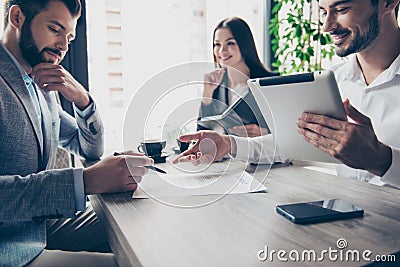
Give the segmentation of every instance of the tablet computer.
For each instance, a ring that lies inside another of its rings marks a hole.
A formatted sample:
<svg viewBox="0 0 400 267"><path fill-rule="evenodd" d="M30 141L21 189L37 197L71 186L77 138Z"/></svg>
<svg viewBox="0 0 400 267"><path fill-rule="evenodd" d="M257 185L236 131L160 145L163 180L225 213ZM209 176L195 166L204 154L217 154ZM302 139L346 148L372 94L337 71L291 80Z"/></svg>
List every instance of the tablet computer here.
<svg viewBox="0 0 400 267"><path fill-rule="evenodd" d="M297 132L297 127L296 123L301 113L306 112L325 115L342 120L346 120L346 116L340 94L335 77L332 71L318 71L316 72L283 76L252 79L248 80L248 84L254 95L257 103L273 135L277 145L285 157L295 160L300 160L315 161L333 163L339 163L339 161L318 149L304 140L302 136Z"/></svg>

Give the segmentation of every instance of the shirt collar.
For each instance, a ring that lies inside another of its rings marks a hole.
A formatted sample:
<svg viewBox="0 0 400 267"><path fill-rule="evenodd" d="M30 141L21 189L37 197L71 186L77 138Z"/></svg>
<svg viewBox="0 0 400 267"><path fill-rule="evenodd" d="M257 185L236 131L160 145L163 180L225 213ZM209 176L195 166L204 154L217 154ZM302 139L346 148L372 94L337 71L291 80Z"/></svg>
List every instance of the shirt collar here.
<svg viewBox="0 0 400 267"><path fill-rule="evenodd" d="M361 81L365 81L362 71L360 67L355 53L349 57L349 59L345 71L343 74L346 79L353 81L353 82L358 80ZM400 53L395 60L392 63L384 72L385 72L383 77L385 81L389 81L393 79L396 75L400 75ZM377 82L379 83L379 81L378 80L371 83L374 84ZM376 78L379 79L380 81L380 77Z"/></svg>
<svg viewBox="0 0 400 267"><path fill-rule="evenodd" d="M395 60L393 62L389 68L393 73L393 75L400 75L400 53Z"/></svg>
<svg viewBox="0 0 400 267"><path fill-rule="evenodd" d="M346 78L352 81L355 81L360 80L364 81L364 77L358 61L357 58L356 54L354 54L350 56L347 67L346 74Z"/></svg>
<svg viewBox="0 0 400 267"><path fill-rule="evenodd" d="M396 75L400 75L400 55L398 55L396 59L392 62L390 66L379 75L370 85L370 87L373 87L378 86L387 82L392 81L395 77Z"/></svg>
<svg viewBox="0 0 400 267"><path fill-rule="evenodd" d="M355 55L349 55L351 56L344 58L346 59L345 61L335 65L330 68L334 72L337 79L355 82L360 79L362 80L363 75L359 66Z"/></svg>
<svg viewBox="0 0 400 267"><path fill-rule="evenodd" d="M22 74L22 77L24 81L27 85L30 84L34 84L34 81L32 77L26 74Z"/></svg>

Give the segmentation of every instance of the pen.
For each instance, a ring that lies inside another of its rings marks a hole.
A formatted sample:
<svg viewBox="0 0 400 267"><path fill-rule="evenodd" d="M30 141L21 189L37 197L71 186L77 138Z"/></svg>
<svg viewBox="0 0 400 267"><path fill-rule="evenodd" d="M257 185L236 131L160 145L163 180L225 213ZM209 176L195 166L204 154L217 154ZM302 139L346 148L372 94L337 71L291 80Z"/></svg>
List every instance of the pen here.
<svg viewBox="0 0 400 267"><path fill-rule="evenodd" d="M154 166L142 166L148 169L152 169L151 170L165 174L166 174L166 171L163 170ZM117 152L116 152L115 151L113 155L115 156L119 156L123 154Z"/></svg>
<svg viewBox="0 0 400 267"><path fill-rule="evenodd" d="M150 169L154 171L159 172L165 174L166 174L166 171L163 170L154 166L144 166L145 168Z"/></svg>

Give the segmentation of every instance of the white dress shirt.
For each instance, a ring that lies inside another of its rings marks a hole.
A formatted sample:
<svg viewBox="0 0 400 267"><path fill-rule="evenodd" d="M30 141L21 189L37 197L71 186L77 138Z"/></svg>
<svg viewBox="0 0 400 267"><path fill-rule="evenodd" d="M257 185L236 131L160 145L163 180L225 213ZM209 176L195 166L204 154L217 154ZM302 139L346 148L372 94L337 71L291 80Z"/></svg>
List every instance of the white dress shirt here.
<svg viewBox="0 0 400 267"><path fill-rule="evenodd" d="M390 67L380 74L371 84L367 85L355 55L352 55L348 61L332 68L335 74L343 100L348 99L353 106L363 114L367 116L371 119L375 132L379 141L391 147L392 151L392 164L383 177L378 177L368 171L351 168L341 164L337 164L337 173L341 176L367 181L377 184L383 184L387 183L395 186L400 187L400 139L398 135L400 132L400 54L395 60ZM275 146L274 140L272 135L267 135L255 138L250 138L232 137L236 143L237 149L235 158L255 163L265 163L282 162L286 160Z"/></svg>

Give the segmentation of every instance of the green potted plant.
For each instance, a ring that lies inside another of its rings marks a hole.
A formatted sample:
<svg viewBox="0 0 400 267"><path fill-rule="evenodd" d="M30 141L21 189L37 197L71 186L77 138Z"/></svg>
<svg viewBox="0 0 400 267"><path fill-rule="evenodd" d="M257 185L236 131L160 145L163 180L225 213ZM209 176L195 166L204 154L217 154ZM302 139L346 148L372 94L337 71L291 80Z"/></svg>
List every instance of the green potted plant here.
<svg viewBox="0 0 400 267"><path fill-rule="evenodd" d="M282 74L317 71L322 69L322 63L323 59L327 59L331 60L335 53L331 35L322 32L321 28L322 24L317 0L273 0L274 4L271 18L269 28L271 36L271 47L276 60L272 63L272 67L276 68Z"/></svg>

